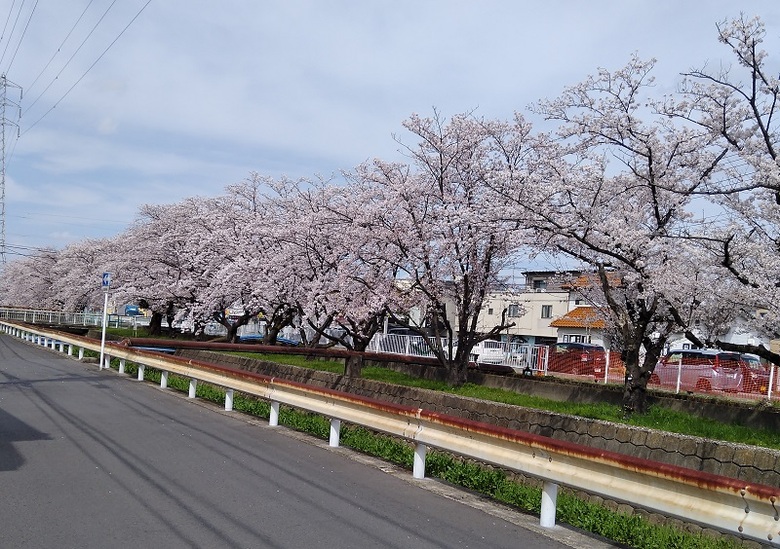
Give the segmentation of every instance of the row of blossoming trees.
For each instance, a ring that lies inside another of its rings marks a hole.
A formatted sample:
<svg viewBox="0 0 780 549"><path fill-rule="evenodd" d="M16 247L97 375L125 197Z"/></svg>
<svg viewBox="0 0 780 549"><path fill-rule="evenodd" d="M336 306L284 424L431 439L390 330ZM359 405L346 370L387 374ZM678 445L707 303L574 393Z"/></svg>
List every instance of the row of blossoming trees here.
<svg viewBox="0 0 780 549"><path fill-rule="evenodd" d="M532 112L558 124L557 132L537 132L520 113L509 121L479 119L475 115L412 117L403 124L414 140L401 140L404 162L373 160L328 181L274 179L255 174L213 198L192 197L175 204L144 206L133 225L115 238L86 241L7 264L0 287L0 302L6 305L75 310L100 307L99 273L112 272L116 303L142 302L159 318L185 312L200 326L216 318L234 332L246 320L261 313L266 320L268 342L292 322L324 333L327 327L340 327L341 343L360 352L388 319L401 324L410 322L403 313L415 306L425 313L428 329L422 332L454 383L464 382L471 346L508 328L506 321L478 334L476 322L488 290L501 282L499 274L519 250L546 251L576 259L592 274L591 298L609 322L614 347L622 350L627 368L624 403L627 413L645 409L645 387L659 354L671 334L682 331L703 344L713 344L739 317L768 338L777 336L780 259L780 185L775 114L780 87L760 46L766 30L760 20L740 18L717 25L719 39L736 57L735 69L689 71L676 95L653 98L652 62L635 58L614 73L602 70L553 99L533 105ZM239 304L244 316L236 321L225 318L226 310ZM750 348L775 362L780 358L765 348ZM347 364L349 372L359 373L359 357Z"/></svg>

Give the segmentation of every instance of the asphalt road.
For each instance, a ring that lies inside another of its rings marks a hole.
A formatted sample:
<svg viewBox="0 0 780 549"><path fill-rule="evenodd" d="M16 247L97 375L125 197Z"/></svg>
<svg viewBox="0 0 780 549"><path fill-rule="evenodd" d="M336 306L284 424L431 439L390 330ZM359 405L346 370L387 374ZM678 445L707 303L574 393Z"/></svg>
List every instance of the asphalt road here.
<svg viewBox="0 0 780 549"><path fill-rule="evenodd" d="M410 473L342 449L327 449L327 443L277 428L158 387L107 371L3 335L0 340L0 547L71 548L240 548L511 548L609 547L601 542L561 526L546 530L539 528L537 518L522 515L431 479L413 480Z"/></svg>

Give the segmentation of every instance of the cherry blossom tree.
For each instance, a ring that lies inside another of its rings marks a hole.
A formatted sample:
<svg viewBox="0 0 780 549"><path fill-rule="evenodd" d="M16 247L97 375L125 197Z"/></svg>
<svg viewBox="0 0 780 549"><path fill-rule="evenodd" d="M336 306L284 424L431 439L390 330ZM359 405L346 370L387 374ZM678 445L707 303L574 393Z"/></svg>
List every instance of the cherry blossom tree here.
<svg viewBox="0 0 780 549"><path fill-rule="evenodd" d="M97 311L102 310L104 297L101 282L102 272L112 272L112 277L118 274L112 263L114 243L113 239L87 239L65 247L56 256L56 262L51 266L52 272L52 285L51 290L62 310L72 312Z"/></svg>
<svg viewBox="0 0 780 549"><path fill-rule="evenodd" d="M115 278L117 295L127 302L143 301L153 313L149 331L153 333L159 332L162 319L166 318L170 327L176 314L181 311L188 312L196 298L202 272L197 270L197 265L194 261L199 242L196 219L203 214L201 200L192 198L176 204L142 206L135 222L123 235L121 258L117 260L118 268L127 275Z"/></svg>
<svg viewBox="0 0 780 549"><path fill-rule="evenodd" d="M294 219L293 223L286 224L287 230L280 237L298 256L301 283L297 292L296 301L301 318L316 335L316 340L325 339L355 352L346 361L345 374L358 378L362 365L362 352L366 350L374 335L383 327L387 311L401 306L392 301L396 269L384 254L377 242L371 226L365 223L363 213L369 201L370 188L365 188L358 182L345 186L329 181L282 182L275 186L279 197L274 204L285 213L278 215L283 219Z"/></svg>
<svg viewBox="0 0 780 549"><path fill-rule="evenodd" d="M239 304L244 314L238 321L242 323L250 318L260 315L265 323L264 344L273 344L284 327L292 323L296 313L294 294L300 283L303 264L281 237L295 221L284 216L284 212L274 206L273 197L274 179L253 172L246 180L227 188L227 195L222 200L222 206L228 217L220 234L231 253L222 253L222 266L216 271L221 284L213 289L223 293L222 300Z"/></svg>
<svg viewBox="0 0 780 549"><path fill-rule="evenodd" d="M60 310L62 305L51 291L55 280L53 266L57 263L58 251L51 249L44 249L39 253L9 262L2 267L2 276L0 276L0 301L3 305L13 307Z"/></svg>
<svg viewBox="0 0 780 549"><path fill-rule="evenodd" d="M777 118L779 114L780 86L777 69L770 67L768 53L761 47L767 32L760 18L749 18L743 16L717 24L718 40L732 51L736 63L734 67L724 65L714 70L707 67L689 71L681 88L681 98L670 98L664 106L666 114L683 119L709 132L728 153L719 176L704 189L723 209L701 243L727 272L718 282L724 296L732 296L727 301L758 332L774 338L780 336L777 327L780 321L780 218L780 178ZM754 352L780 365L780 356L761 346L737 346L720 341L714 343L726 349Z"/></svg>
<svg viewBox="0 0 780 549"><path fill-rule="evenodd" d="M375 241L370 249L379 250L397 271L400 279L393 287L398 300L417 302L428 325L424 327L401 315L399 310L390 311L395 322L408 327L422 335L439 362L448 368L450 382L457 385L465 381L470 351L476 343L495 336L512 324L504 321L485 332L478 331L478 318L487 293L499 280L499 272L508 264L521 239L522 231L514 231L515 225L501 222L491 198L489 182L508 173L525 173L532 168L525 161L526 148L530 147L530 126L518 116L513 124L481 120L469 115L457 115L447 122L437 114L431 118L412 116L403 125L419 141L417 145L404 146L410 164L375 161L359 166L349 179L365 191L361 194L362 205L358 222Z"/></svg>
<svg viewBox="0 0 780 549"><path fill-rule="evenodd" d="M559 98L540 102L534 109L546 119L559 122L558 141L547 140L543 154L549 163L547 181L533 186L511 178L504 179L508 186L498 189L509 207L508 216L536 229L537 242L549 250L561 252L591 267L600 292L597 304L609 313L607 319L620 347L627 367L623 403L626 414L646 410L646 386L666 339L672 332L685 328L679 309L691 309L693 298L683 302L665 291L669 280L675 281L690 275L677 261L676 240L699 230L689 208L696 192L710 181L714 169L724 156L724 149L713 145L714 139L707 133L674 123L673 119L653 114L652 99L646 96L654 63L633 58L624 68L614 72L602 70L577 85L567 88Z"/></svg>

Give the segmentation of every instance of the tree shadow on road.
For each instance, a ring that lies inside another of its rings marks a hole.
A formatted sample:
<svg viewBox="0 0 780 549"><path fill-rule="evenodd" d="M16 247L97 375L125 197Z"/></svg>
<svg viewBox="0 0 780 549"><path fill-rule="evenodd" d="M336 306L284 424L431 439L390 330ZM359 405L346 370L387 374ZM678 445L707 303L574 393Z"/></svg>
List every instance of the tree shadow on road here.
<svg viewBox="0 0 780 549"><path fill-rule="evenodd" d="M35 429L4 410L0 409L0 471L9 471L19 469L24 462L24 458L17 450L14 445L17 442L28 441L51 440L50 436Z"/></svg>

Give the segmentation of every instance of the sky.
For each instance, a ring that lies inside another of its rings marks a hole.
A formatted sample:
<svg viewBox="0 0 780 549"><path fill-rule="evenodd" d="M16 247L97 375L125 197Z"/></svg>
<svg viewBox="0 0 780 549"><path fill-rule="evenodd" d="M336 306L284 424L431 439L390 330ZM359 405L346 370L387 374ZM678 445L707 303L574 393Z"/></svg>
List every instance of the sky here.
<svg viewBox="0 0 780 549"><path fill-rule="evenodd" d="M401 124L412 114L450 116L468 111L485 118L510 119L518 111L537 124L527 107L540 100L553 98L601 67L615 71L634 54L659 61L654 72L659 94L675 89L687 69L733 63L728 48L717 42L715 23L740 15L760 16L768 28L766 47L773 62L780 38L780 3L775 0L580 0L470 0L27 0L0 0L0 73L6 76L4 131L6 255L9 261L46 247L61 248L81 240L115 236L127 228L143 204L174 203L191 196L215 196L254 172L277 177L328 177L374 158L401 160L397 138L412 145Z"/></svg>

